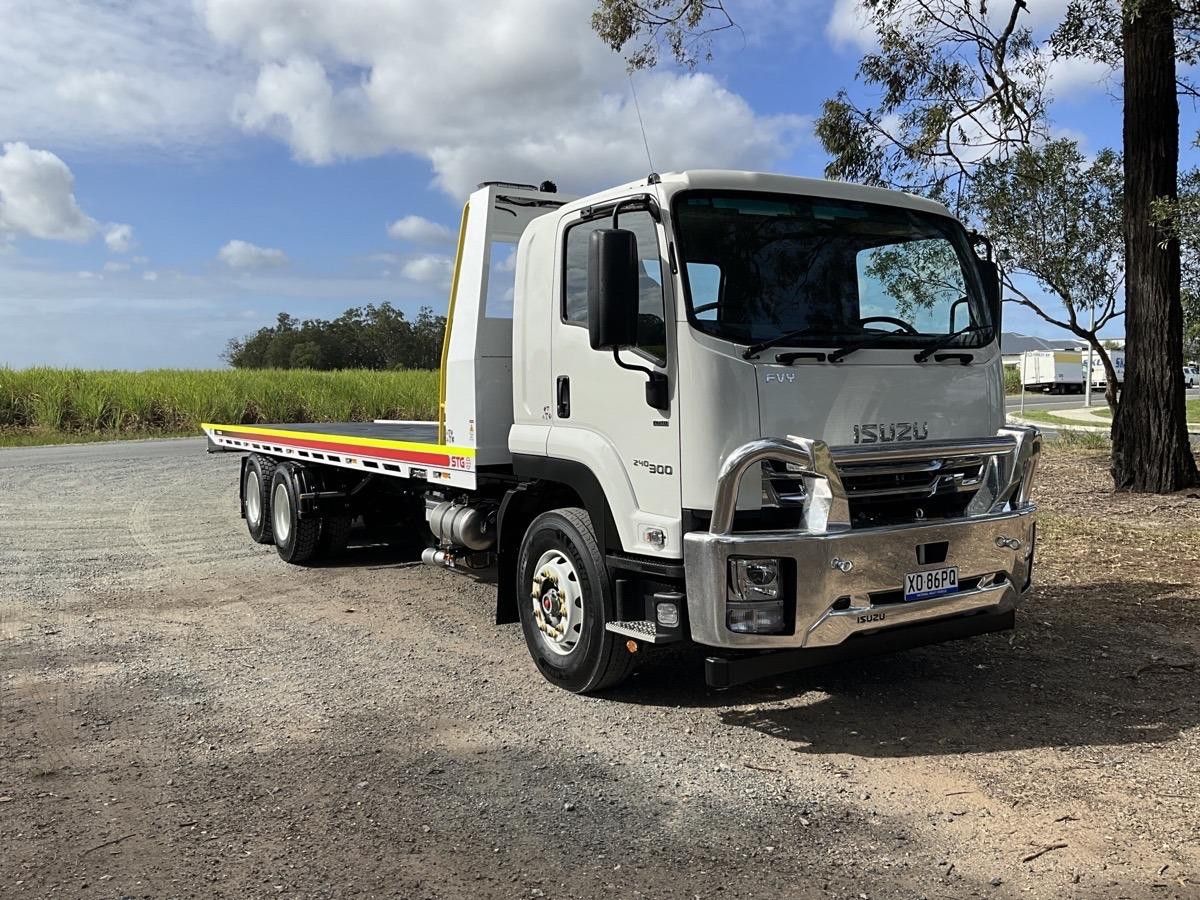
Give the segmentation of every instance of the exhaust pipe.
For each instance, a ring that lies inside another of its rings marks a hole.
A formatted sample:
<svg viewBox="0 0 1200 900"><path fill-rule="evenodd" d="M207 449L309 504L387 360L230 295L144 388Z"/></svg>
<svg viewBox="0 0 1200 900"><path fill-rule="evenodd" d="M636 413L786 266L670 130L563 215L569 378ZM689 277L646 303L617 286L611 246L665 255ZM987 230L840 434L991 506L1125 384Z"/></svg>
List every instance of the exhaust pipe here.
<svg viewBox="0 0 1200 900"><path fill-rule="evenodd" d="M453 547L447 549L427 548L422 552L421 559L422 563L429 565L455 569L476 570L488 568L493 560L493 555L488 552L469 552L462 548Z"/></svg>

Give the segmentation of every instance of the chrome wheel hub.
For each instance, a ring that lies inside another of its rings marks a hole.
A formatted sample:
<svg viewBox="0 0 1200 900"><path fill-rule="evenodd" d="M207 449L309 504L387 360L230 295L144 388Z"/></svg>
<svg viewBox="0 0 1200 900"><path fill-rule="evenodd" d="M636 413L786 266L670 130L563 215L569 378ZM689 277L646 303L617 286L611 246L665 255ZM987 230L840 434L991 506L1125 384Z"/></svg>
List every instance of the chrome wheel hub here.
<svg viewBox="0 0 1200 900"><path fill-rule="evenodd" d="M275 486L272 496L272 514L273 534L277 541L285 544L290 535L291 523L291 515L289 497L285 485L281 482Z"/></svg>
<svg viewBox="0 0 1200 900"><path fill-rule="evenodd" d="M545 648L560 656L568 655L575 650L581 638L584 615L583 597L578 575L570 559L560 550L551 550L541 555L535 567L531 588L531 599L535 626L538 630L540 641Z"/></svg>
<svg viewBox="0 0 1200 900"><path fill-rule="evenodd" d="M258 472L252 469L247 474L245 486L245 507L246 517L252 525L257 527L261 521L262 515L261 488Z"/></svg>

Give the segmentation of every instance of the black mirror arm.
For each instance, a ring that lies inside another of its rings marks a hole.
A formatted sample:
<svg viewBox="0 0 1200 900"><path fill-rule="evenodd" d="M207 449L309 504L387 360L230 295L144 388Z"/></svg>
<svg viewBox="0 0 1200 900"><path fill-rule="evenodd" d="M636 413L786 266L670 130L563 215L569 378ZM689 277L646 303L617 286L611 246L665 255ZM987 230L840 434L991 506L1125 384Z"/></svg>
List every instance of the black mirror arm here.
<svg viewBox="0 0 1200 900"><path fill-rule="evenodd" d="M666 409L668 404L668 381L666 375L648 367L624 362L620 357L620 348L613 348L613 358L617 366L623 369L645 373L648 379L645 389L645 397L648 405L656 409Z"/></svg>
<svg viewBox="0 0 1200 900"><path fill-rule="evenodd" d="M623 206L642 205L646 202L644 197L637 197L635 198L627 198L617 202L613 208L611 229L618 229L619 214Z"/></svg>

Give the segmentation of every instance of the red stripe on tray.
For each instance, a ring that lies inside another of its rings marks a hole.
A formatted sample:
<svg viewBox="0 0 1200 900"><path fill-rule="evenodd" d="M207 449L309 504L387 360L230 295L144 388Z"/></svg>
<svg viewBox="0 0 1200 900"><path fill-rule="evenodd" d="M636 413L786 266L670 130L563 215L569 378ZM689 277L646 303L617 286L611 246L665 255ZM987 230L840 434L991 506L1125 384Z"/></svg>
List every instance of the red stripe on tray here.
<svg viewBox="0 0 1200 900"><path fill-rule="evenodd" d="M450 468L450 458L448 454L393 449L324 440L259 435L222 428L219 433L223 436L235 437L261 444L273 444L361 456L391 459L408 462Z"/></svg>

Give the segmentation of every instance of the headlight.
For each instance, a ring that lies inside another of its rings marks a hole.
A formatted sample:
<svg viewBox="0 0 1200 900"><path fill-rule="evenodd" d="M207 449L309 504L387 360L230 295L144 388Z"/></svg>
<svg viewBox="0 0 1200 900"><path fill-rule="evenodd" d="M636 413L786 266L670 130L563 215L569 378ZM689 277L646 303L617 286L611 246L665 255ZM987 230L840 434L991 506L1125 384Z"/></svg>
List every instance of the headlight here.
<svg viewBox="0 0 1200 900"><path fill-rule="evenodd" d="M729 583L729 597L727 603L727 627L733 632L763 634L780 633L785 629L786 621L782 593L779 560L774 558L735 558L730 558Z"/></svg>
<svg viewBox="0 0 1200 900"><path fill-rule="evenodd" d="M780 596L779 561L773 558L756 559L750 558L732 558L730 562L731 572L731 586L737 600L752 602L763 600L777 600Z"/></svg>

